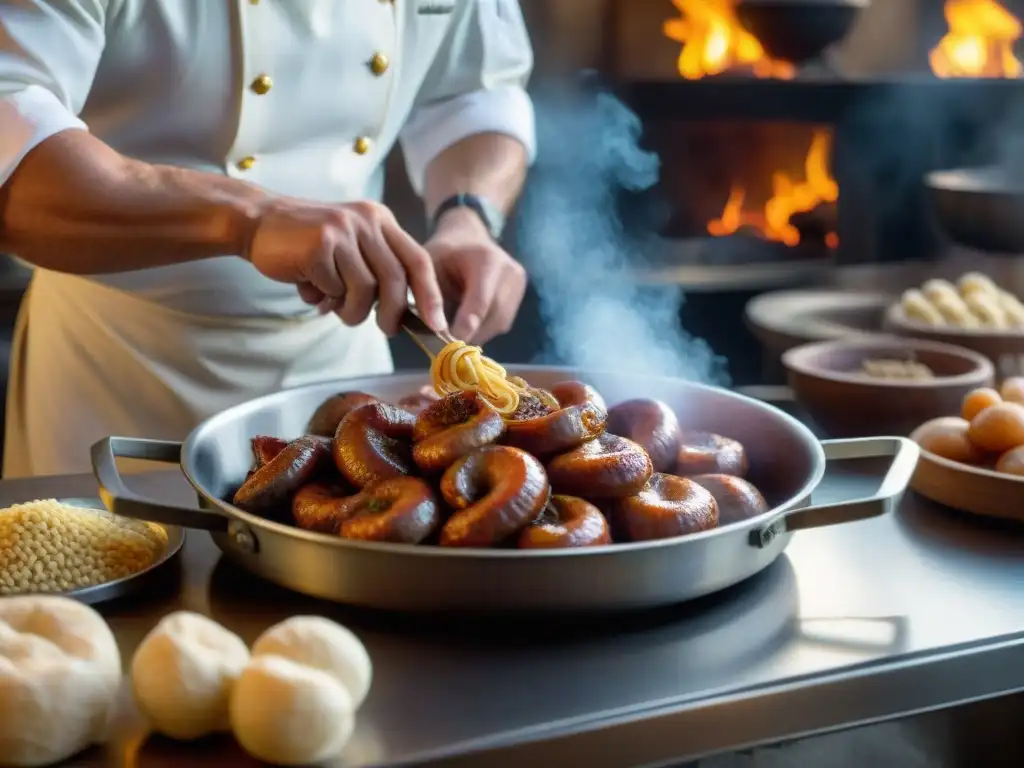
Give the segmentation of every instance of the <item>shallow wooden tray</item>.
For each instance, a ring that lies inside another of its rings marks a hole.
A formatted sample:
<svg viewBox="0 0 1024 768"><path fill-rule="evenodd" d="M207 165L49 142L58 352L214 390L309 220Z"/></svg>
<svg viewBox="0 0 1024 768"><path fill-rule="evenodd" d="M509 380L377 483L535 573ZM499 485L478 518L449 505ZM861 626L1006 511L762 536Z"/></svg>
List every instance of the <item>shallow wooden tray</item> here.
<svg viewBox="0 0 1024 768"><path fill-rule="evenodd" d="M922 449L910 487L920 495L934 502L962 511L983 516L1024 522L1024 478L948 460ZM910 436L916 441L916 432Z"/></svg>

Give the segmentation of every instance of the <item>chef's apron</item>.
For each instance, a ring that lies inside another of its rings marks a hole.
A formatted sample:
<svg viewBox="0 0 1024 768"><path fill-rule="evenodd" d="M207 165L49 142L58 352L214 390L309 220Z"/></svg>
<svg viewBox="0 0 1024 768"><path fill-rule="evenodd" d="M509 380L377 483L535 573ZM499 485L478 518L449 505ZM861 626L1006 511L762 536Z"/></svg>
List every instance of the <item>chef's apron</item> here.
<svg viewBox="0 0 1024 768"><path fill-rule="evenodd" d="M111 435L182 441L201 420L238 403L285 388L354 376L390 373L393 367L388 344L372 317L356 328L345 327L336 316L305 312L292 316L203 315L175 308L88 278L37 269L20 308L13 341L7 403L3 474L5 478L91 472L89 449L94 442Z"/></svg>

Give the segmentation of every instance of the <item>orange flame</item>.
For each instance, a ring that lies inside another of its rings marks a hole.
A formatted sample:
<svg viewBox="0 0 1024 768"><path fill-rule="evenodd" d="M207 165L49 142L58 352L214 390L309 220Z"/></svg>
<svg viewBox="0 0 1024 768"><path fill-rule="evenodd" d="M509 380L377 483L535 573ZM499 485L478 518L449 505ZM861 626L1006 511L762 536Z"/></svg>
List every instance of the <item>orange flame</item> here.
<svg viewBox="0 0 1024 768"><path fill-rule="evenodd" d="M758 78L791 79L796 71L791 63L770 59L757 38L743 28L735 13L736 0L671 0L682 16L663 23L663 32L669 38L682 44L677 66L680 74L685 79L694 80L737 68L747 68Z"/></svg>
<svg viewBox="0 0 1024 768"><path fill-rule="evenodd" d="M795 247L801 240L800 231L790 222L793 214L809 212L822 203L832 203L838 200L838 185L830 174L828 165L831 146L831 133L826 130L816 130L805 160L805 181L798 182L782 171L775 172L772 179L773 195L765 204L762 211L744 211L746 192L742 185L733 185L725 207L719 217L708 222L707 231L714 236L726 236L734 233L744 226L752 227L767 239ZM830 231L825 238L827 246L838 247L838 235Z"/></svg>
<svg viewBox="0 0 1024 768"><path fill-rule="evenodd" d="M1019 78L1022 73L1022 65L1013 52L1014 43L1020 39L1024 31L1020 22L996 0L945 0L944 13L949 29L947 33L930 53L930 62L933 73L941 78L979 77L984 78Z"/></svg>

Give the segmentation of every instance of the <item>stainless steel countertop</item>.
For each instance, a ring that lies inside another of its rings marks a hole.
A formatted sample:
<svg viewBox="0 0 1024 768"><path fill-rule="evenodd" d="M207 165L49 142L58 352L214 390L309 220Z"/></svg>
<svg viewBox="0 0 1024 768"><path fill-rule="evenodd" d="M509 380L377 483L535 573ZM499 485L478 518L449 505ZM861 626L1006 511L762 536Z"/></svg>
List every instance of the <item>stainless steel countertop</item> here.
<svg viewBox="0 0 1024 768"><path fill-rule="evenodd" d="M145 598L102 608L117 635L126 661L143 635L168 611L181 607L208 613L250 641L272 622L297 613L322 613L346 623L365 640L375 664L374 687L359 717L356 735L340 766L396 766L418 764L493 766L550 765L627 766L686 759L1024 690L1024 529L997 525L944 510L908 494L896 516L796 534L785 556L767 571L723 595L690 606L629 617L523 621L437 617L429 626L401 617L351 611L309 600L256 582L222 562L206 534L190 533L181 562L181 579ZM151 738L143 747L139 765L254 766L229 739L184 747ZM0 501L7 503L41 497L95 495L95 483L89 475L0 482ZM814 500L861 495L878 485L877 466L833 468ZM116 741L75 765L129 765L125 745L140 728L126 693ZM169 501L192 500L186 484L175 471L134 477L133 486Z"/></svg>

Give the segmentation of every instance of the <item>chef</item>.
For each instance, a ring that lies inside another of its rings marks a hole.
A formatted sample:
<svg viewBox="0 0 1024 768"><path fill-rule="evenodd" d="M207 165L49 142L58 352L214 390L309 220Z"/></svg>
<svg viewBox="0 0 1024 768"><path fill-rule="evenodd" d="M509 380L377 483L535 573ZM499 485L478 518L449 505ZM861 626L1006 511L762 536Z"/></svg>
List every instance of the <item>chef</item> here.
<svg viewBox="0 0 1024 768"><path fill-rule="evenodd" d="M20 0L0 3L0 247L36 267L18 319L12 354L3 473L7 477L89 471L89 444L110 434L180 440L204 417L240 402L281 388L393 370L386 335L395 333L410 290L428 324L445 329L442 295L457 304L450 329L455 336L478 343L508 330L525 292L525 272L495 241L521 186L534 146L533 111L524 87L532 66L531 48L517 0ZM413 187L424 196L431 234L423 246L408 235L382 205L383 161L396 141L401 142Z"/></svg>

